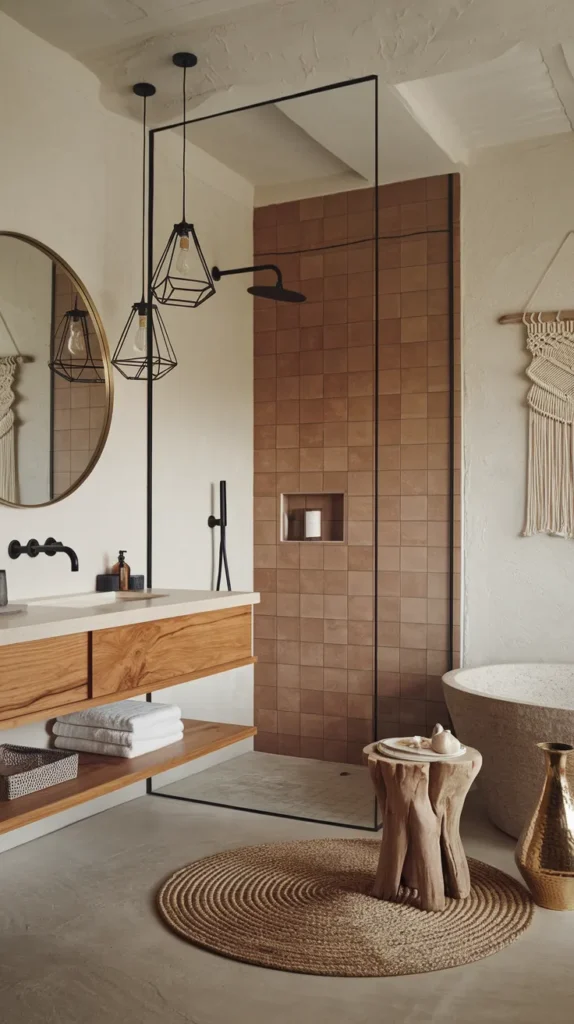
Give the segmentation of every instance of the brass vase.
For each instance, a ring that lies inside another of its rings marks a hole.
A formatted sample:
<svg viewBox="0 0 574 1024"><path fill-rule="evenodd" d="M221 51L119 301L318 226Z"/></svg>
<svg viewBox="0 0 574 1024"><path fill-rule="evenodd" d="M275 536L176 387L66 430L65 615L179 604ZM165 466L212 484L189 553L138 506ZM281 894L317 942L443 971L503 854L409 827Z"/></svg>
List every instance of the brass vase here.
<svg viewBox="0 0 574 1024"><path fill-rule="evenodd" d="M531 819L524 828L517 845L515 857L519 869L530 890L535 901L539 906L553 910L574 910L574 795L566 773L567 763L570 771L574 762L574 746L561 743L538 743L538 747L546 754L546 776L540 797Z"/></svg>

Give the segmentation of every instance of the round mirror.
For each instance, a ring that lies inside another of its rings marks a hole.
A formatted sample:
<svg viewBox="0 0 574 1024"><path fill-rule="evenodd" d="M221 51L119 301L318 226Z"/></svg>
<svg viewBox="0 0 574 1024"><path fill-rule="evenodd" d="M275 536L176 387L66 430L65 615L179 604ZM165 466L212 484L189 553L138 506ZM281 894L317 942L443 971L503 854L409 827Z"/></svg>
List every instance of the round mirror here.
<svg viewBox="0 0 574 1024"><path fill-rule="evenodd" d="M0 232L0 502L21 507L44 505L58 501L77 488L97 463L108 435L112 409L112 375L107 343L99 316L83 284L65 262L45 246L31 238L11 232Z"/></svg>

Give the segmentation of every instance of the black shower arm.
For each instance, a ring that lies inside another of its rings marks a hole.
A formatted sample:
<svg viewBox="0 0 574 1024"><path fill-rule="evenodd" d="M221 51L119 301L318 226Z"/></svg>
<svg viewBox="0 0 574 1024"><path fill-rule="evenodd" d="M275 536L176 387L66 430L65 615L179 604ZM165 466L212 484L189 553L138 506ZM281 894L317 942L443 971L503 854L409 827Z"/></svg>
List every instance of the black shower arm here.
<svg viewBox="0 0 574 1024"><path fill-rule="evenodd" d="M212 267L212 276L215 281L219 281L222 277L226 276L242 274L267 270L271 270L275 272L277 276L277 280L276 284L278 288L283 288L283 282L282 273L279 266L272 264L259 265L223 270L217 267Z"/></svg>

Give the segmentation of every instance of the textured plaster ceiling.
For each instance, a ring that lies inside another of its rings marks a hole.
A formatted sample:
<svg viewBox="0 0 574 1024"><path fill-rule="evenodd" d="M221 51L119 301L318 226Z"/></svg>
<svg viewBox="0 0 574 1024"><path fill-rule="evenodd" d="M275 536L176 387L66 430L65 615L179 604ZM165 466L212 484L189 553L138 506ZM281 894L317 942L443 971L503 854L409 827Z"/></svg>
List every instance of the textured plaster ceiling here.
<svg viewBox="0 0 574 1024"><path fill-rule="evenodd" d="M445 172L483 147L570 130L574 119L574 0L239 0L0 0L0 8L37 34L79 59L100 78L102 102L113 110L138 116L140 107L130 91L134 81L151 80L159 90L149 106L150 119L158 125L181 118L181 77L170 61L174 51L188 48L199 55L199 64L188 75L188 108L193 117L221 111L368 74L380 76L380 164L382 181ZM286 141L298 139L299 147L291 146L291 180L323 180L360 181L371 178L372 156L371 109L355 102L348 89L344 99L335 92L323 101L307 99L250 115L249 148L229 118L205 124L193 140L258 186L274 188L288 172Z"/></svg>
<svg viewBox="0 0 574 1024"><path fill-rule="evenodd" d="M495 60L471 68L398 85L397 91L418 121L423 124L438 144L457 161L466 161L476 150L572 131L572 125L562 98L540 50L520 44ZM566 67L561 87L566 90L574 85L569 71Z"/></svg>
<svg viewBox="0 0 574 1024"><path fill-rule="evenodd" d="M189 140L234 170L256 186L274 186L290 182L299 183L314 179L346 176L352 169L328 149L301 128L275 105L264 107L190 125L187 132Z"/></svg>
<svg viewBox="0 0 574 1024"><path fill-rule="evenodd" d="M374 182L375 157L374 134L374 91L372 81L293 99L251 110L189 124L188 139L243 176L256 187L256 201L261 204L323 191L334 191L365 186ZM401 180L418 173L439 174L452 169L453 163L415 120L392 89L385 87L379 101L381 131L379 137L379 178L381 182ZM284 192L287 185L291 186L288 197Z"/></svg>
<svg viewBox="0 0 574 1024"><path fill-rule="evenodd" d="M325 81L376 73L387 83L397 83L466 68L500 56L520 41L544 49L574 38L574 2L568 0L340 0L77 0L0 0L0 8L47 40L79 58L101 77L106 101L115 106L128 98L131 85L141 79L153 80L158 88L156 108L159 120L176 113L180 86L169 59L175 49L192 49L201 61L190 77L190 90L197 98L236 87L277 95Z"/></svg>
<svg viewBox="0 0 574 1024"><path fill-rule="evenodd" d="M216 16L229 20L242 8L258 6L270 0L140 0L38 0L5 0L0 8L23 25L60 48L80 57L88 51L104 51L126 42L131 43L159 34L187 29L198 20Z"/></svg>

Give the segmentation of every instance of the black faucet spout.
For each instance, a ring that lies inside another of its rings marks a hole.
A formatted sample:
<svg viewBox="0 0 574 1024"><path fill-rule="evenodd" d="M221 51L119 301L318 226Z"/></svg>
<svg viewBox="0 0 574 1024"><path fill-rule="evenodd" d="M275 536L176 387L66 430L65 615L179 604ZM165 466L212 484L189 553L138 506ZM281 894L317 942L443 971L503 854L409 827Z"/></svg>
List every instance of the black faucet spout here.
<svg viewBox="0 0 574 1024"><path fill-rule="evenodd" d="M26 554L34 559L38 554L44 553L51 557L60 552L67 554L70 560L71 566L71 571L76 572L79 570L79 562L77 554L71 547L64 545L50 536L46 541L44 545L40 545L36 539L30 539L26 545L22 545L18 540L13 540L9 543L8 550L9 557L16 560L20 555Z"/></svg>
<svg viewBox="0 0 574 1024"><path fill-rule="evenodd" d="M60 544L56 546L56 551L61 551L68 555L71 565L71 571L75 572L79 571L79 562L78 557L75 551L71 547L64 545Z"/></svg>

